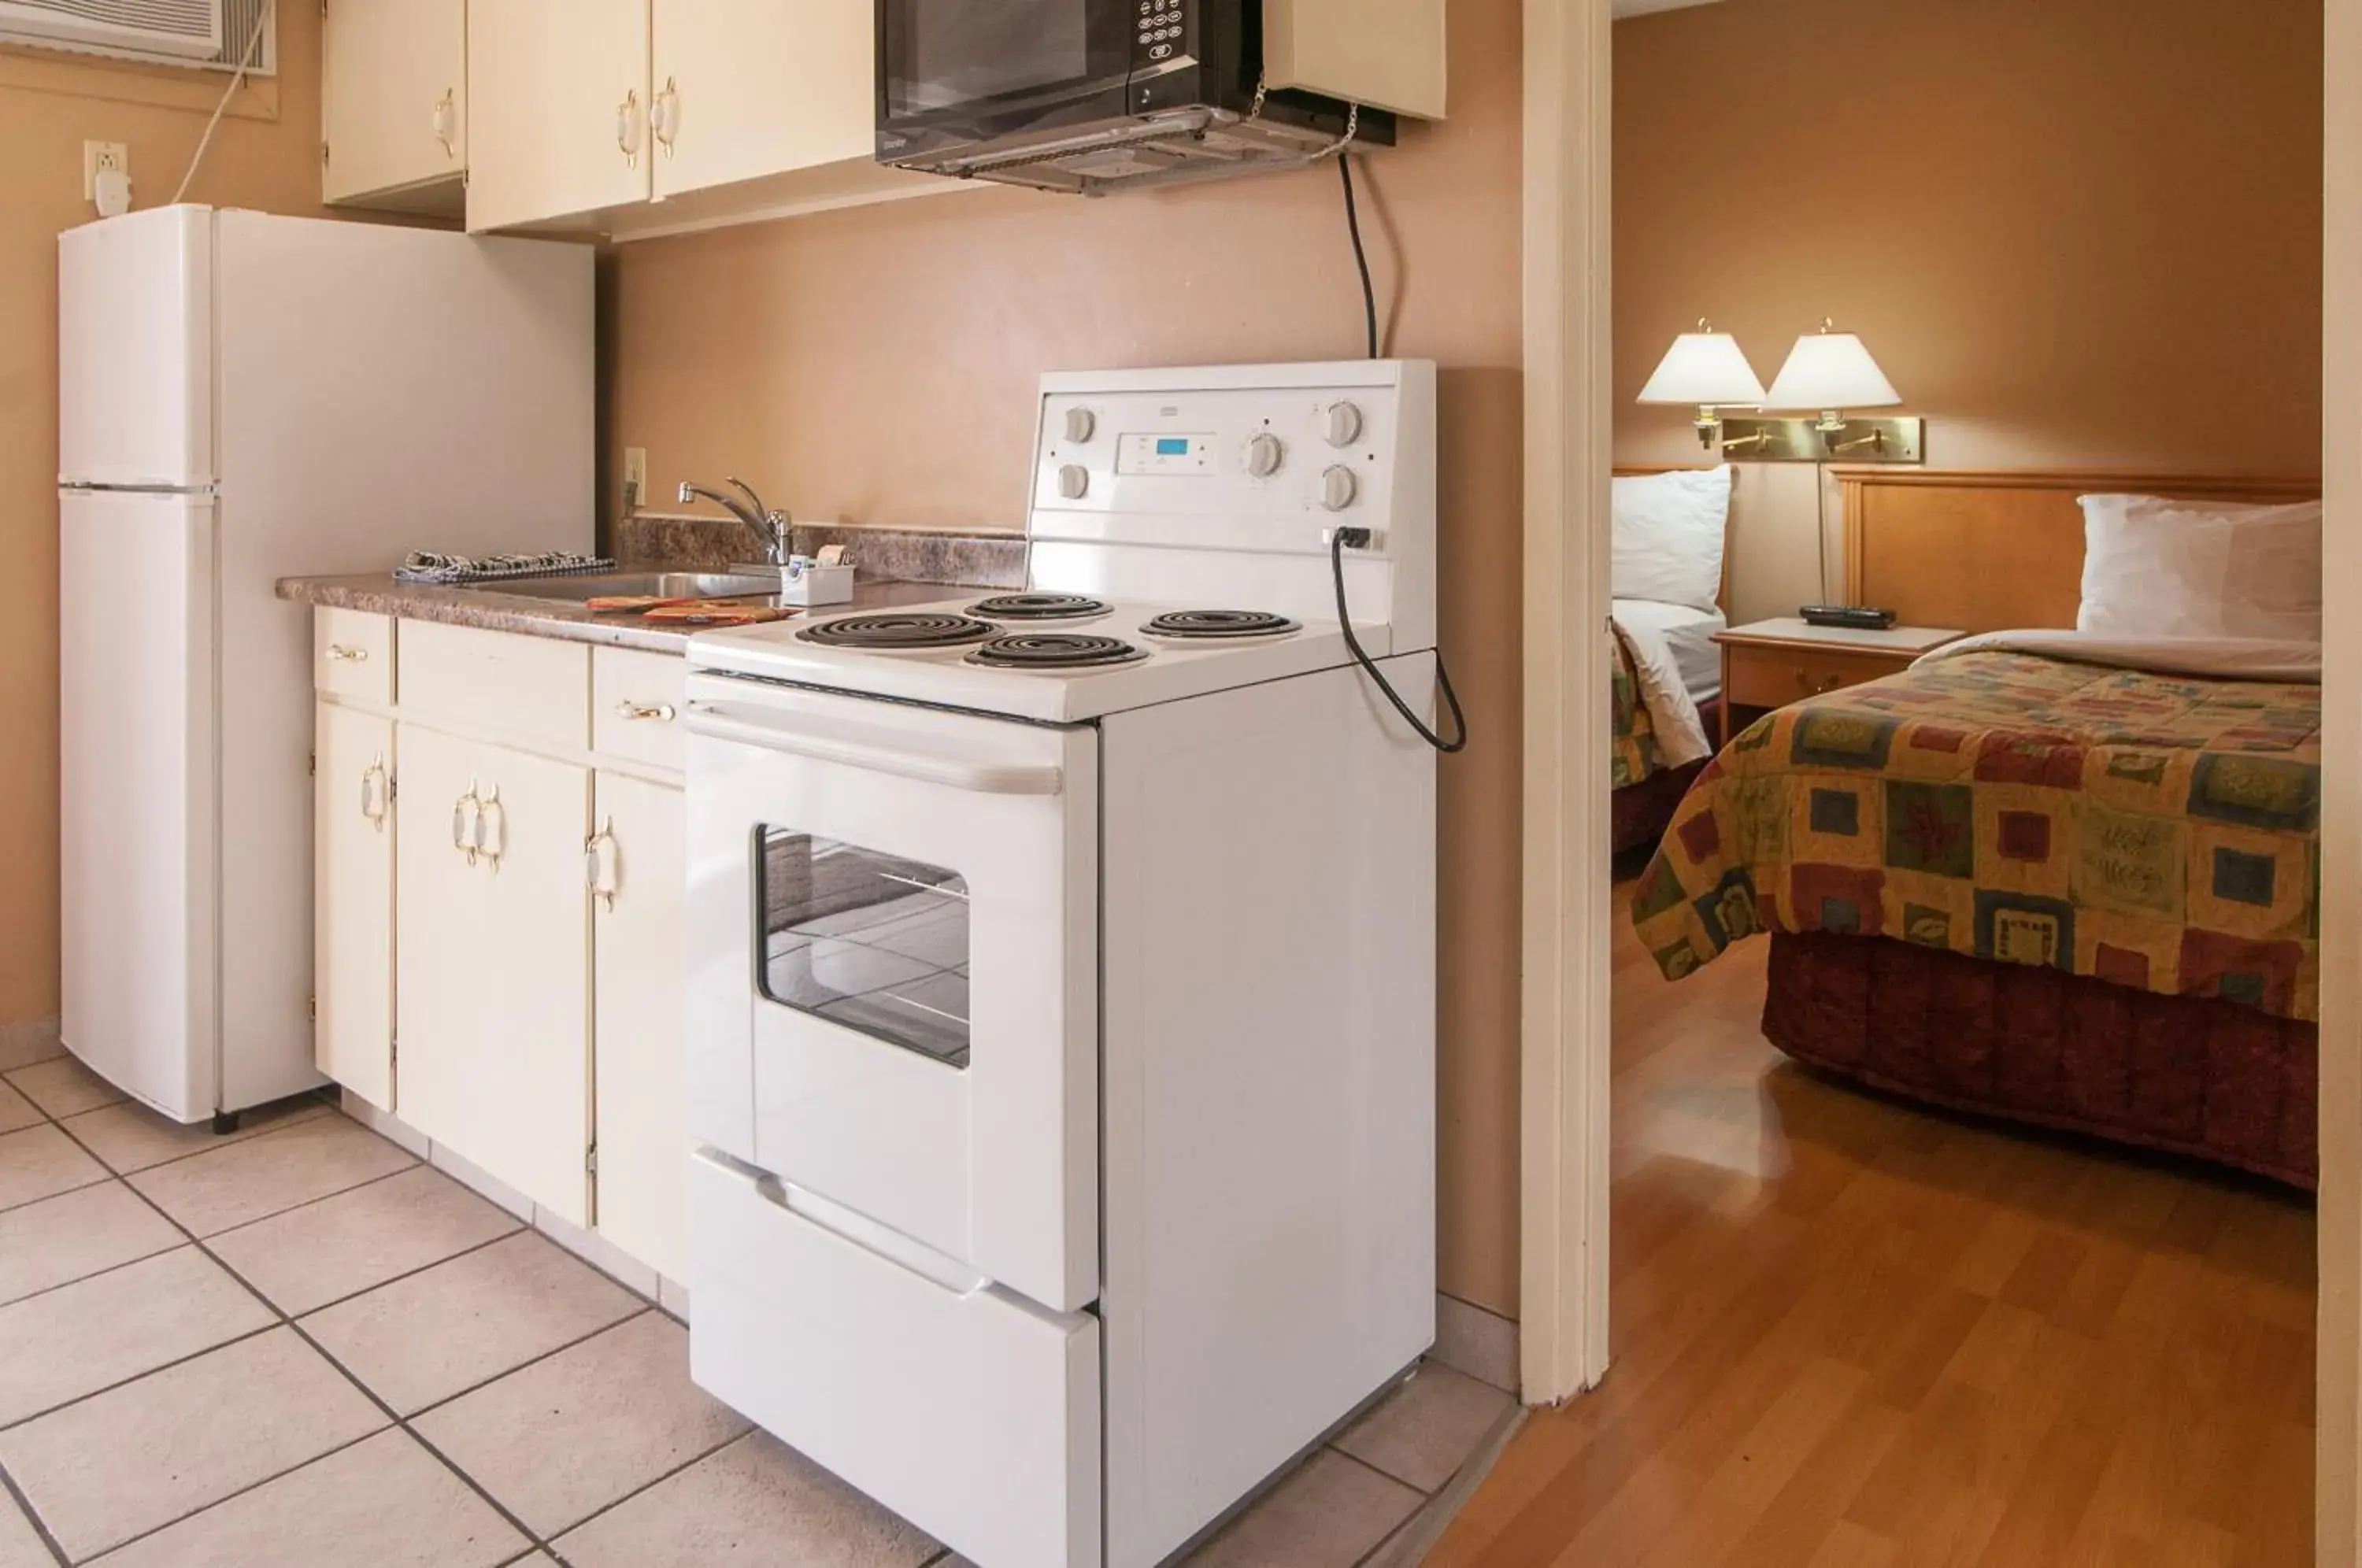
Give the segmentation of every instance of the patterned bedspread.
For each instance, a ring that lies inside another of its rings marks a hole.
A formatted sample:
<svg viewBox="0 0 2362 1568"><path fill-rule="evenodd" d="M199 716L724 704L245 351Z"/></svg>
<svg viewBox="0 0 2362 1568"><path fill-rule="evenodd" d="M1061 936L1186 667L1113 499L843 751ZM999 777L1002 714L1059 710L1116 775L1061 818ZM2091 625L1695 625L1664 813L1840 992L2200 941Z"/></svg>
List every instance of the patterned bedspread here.
<svg viewBox="0 0 2362 1568"><path fill-rule="evenodd" d="M1612 690L1613 720L1611 788L1619 790L1645 781L1663 768L1662 755L1656 738L1654 723L1642 696L1634 657L1620 632L1614 639L1616 657Z"/></svg>
<svg viewBox="0 0 2362 1568"><path fill-rule="evenodd" d="M2317 1018L2319 687L2163 676L2008 652L1970 653L1773 712L1738 738L1700 775L1636 890L1632 919L1668 977L1680 978L1746 935L1771 929L1882 935L1990 959L2044 966L2160 993L2218 997L2291 1019Z"/></svg>

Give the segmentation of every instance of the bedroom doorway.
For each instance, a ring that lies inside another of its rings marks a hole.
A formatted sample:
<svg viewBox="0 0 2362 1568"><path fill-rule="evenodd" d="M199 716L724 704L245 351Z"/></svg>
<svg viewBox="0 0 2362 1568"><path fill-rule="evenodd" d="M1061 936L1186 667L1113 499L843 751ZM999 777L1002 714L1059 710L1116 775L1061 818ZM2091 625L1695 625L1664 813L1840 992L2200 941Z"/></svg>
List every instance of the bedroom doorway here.
<svg viewBox="0 0 2362 1568"><path fill-rule="evenodd" d="M1653 973L1653 955L1627 941L1628 894L1609 892L1609 804L1595 782L1608 770L1615 652L1602 633L1610 601L1609 480L1617 460L1614 357L1614 24L1607 0L1528 0L1528 659L1524 1367L1529 1402L1551 1404L1599 1386L1614 1363L1610 1321L1665 1305L1668 1274L1608 1245L1612 1191L1638 1151L1617 1142L1617 980ZM2362 617L2335 615L2335 605L2362 603L2362 528L2341 529L2340 519L2362 514L2362 455L2351 435L2362 397L2362 0L2326 0L2325 19L2322 485L2327 510L2323 770L2320 950L2362 957L2362 806L2352 783L2362 776ZM2310 1471L2319 1562L2357 1561L2356 1420L2362 1389L2362 999L2353 988L2362 963L2323 963L2319 1205L2305 1228L2318 1239L2318 1329L2289 1322L2300 1303L2281 1276L2258 1299L2247 1371L2285 1381L2290 1332L2315 1347L2312 1453L2292 1452L2289 1424L2275 1418L2236 1441L2260 1483L2283 1483L2276 1507L2300 1507L2283 1486L2290 1474ZM2055 1307L2130 1257L2139 1205L2165 1203L2143 1162L2078 1164L2072 1146L2033 1139L2048 1177L2082 1182L2083 1253L2038 1238L2011 1266L2019 1297L2043 1297L2046 1267L2062 1275ZM2246 475L2233 464L2095 463L2061 450L2012 503L2055 521L2057 494L2079 491L2103 467L2161 488L2195 479L2240 500ZM1741 1021L1762 1002L1707 966L1653 1025L1652 1056L1716 1021ZM1970 1174L1981 1128L1938 1120L1950 1132L1926 1160L1959 1190L2018 1178ZM2285 1213L2233 1187L2217 1231L2286 1254L2287 1236L2256 1238L2255 1215L2284 1231ZM1894 495L1831 477L1829 536L1841 552L1849 506L1880 508ZM1767 1153L1733 1121L1713 1168L1727 1170ZM1693 1085L1692 1132L1710 1140L1724 1091ZM1614 1209L1628 1242L1676 1221L1673 1209L1636 1214ZM1826 1123L1816 1134L1825 1149L1875 1136L1875 1127ZM1820 1109L1782 1107L1793 1120L1879 1100L1849 1089ZM1941 1203L1904 1222L1904 1231L1957 1222L1959 1210ZM1950 1333L1937 1307L1923 1303L1931 1346ZM1751 193L1705 180L1710 198L1745 204ZM1765 345L1767 377L1785 343Z"/></svg>

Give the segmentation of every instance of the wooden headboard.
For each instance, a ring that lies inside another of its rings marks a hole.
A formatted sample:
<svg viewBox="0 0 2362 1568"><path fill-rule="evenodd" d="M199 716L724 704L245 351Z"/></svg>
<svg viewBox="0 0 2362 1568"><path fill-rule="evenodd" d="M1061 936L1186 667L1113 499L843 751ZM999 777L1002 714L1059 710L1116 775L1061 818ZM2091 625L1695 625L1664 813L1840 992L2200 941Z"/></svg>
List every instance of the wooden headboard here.
<svg viewBox="0 0 2362 1568"><path fill-rule="evenodd" d="M1738 488L1745 470L1733 467L1733 500L1731 511L1726 517L1721 574L1717 594L1717 604L1727 616L1730 612L1733 555L1731 535L1737 513ZM1612 469L1613 477L1645 477L1677 471L1707 471L1718 464L1693 465L1615 465Z"/></svg>
<svg viewBox="0 0 2362 1568"><path fill-rule="evenodd" d="M2272 480L2074 470L1959 470L1846 465L1833 469L1843 497L1846 599L1849 602L1893 609L1905 624L1981 632L2020 627L2074 627L2080 605L2085 535L2078 497L2092 493L2139 493L2184 499L2267 502L2315 499L2322 493L2318 479Z"/></svg>

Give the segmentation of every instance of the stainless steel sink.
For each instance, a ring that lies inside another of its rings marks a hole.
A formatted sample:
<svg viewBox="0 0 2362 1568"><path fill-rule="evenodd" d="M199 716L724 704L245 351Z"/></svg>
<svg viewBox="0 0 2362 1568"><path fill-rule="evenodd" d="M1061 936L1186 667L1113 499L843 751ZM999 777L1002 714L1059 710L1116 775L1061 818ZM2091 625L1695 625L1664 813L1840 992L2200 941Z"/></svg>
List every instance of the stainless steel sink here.
<svg viewBox="0 0 2362 1568"><path fill-rule="evenodd" d="M511 580L477 585L486 591L577 603L595 598L647 596L673 599L715 599L751 596L775 596L783 590L778 574L681 571L678 572L628 573Z"/></svg>

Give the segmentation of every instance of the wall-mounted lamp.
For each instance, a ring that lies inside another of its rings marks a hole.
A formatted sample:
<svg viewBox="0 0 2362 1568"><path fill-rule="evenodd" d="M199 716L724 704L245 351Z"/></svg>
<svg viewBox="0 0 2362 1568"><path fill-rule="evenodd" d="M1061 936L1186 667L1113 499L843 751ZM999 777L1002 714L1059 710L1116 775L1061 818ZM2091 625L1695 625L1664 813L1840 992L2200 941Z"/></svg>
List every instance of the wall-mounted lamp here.
<svg viewBox="0 0 2362 1568"><path fill-rule="evenodd" d="M1718 411L1722 406L1761 408L1767 395L1762 384L1731 334L1715 332L1706 319L1700 318L1696 331L1680 334L1637 399L1642 404L1694 405L1698 411L1694 425L1703 446L1712 449L1725 425Z"/></svg>
<svg viewBox="0 0 2362 1568"><path fill-rule="evenodd" d="M1855 334L1837 332L1826 318L1819 332L1800 337L1763 401L1769 410L1817 410L1817 418L1749 418L1727 422L1721 436L1723 454L1756 461L1830 461L1918 463L1924 459L1924 420L1915 417L1849 418L1845 410L1896 407L1901 396Z"/></svg>

